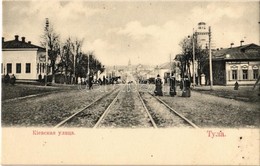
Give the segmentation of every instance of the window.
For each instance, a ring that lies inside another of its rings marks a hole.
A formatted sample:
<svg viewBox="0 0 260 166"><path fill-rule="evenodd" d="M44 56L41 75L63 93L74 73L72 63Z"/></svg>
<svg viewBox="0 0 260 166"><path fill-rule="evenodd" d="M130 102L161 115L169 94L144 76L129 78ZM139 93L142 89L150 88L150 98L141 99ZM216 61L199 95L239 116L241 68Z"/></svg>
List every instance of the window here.
<svg viewBox="0 0 260 166"><path fill-rule="evenodd" d="M1 72L3 75L3 63L1 63Z"/></svg>
<svg viewBox="0 0 260 166"><path fill-rule="evenodd" d="M7 71L8 75L10 73L12 73L12 64L11 63L7 63Z"/></svg>
<svg viewBox="0 0 260 166"><path fill-rule="evenodd" d="M232 70L232 78L233 80L237 80L237 70Z"/></svg>
<svg viewBox="0 0 260 166"><path fill-rule="evenodd" d="M258 69L253 69L253 79L258 79Z"/></svg>
<svg viewBox="0 0 260 166"><path fill-rule="evenodd" d="M31 71L31 64L30 63L26 63L26 73L30 73Z"/></svg>
<svg viewBox="0 0 260 166"><path fill-rule="evenodd" d="M243 76L244 81L246 79L248 79L248 70L242 70Z"/></svg>
<svg viewBox="0 0 260 166"><path fill-rule="evenodd" d="M16 73L21 73L21 63L16 63Z"/></svg>

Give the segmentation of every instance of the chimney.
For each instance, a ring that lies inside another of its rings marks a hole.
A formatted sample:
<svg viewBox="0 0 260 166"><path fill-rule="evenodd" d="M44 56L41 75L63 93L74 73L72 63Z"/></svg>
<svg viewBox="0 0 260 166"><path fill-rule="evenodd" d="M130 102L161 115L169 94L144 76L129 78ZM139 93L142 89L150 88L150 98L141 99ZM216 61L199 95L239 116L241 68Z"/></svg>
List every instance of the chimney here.
<svg viewBox="0 0 260 166"><path fill-rule="evenodd" d="M4 42L4 37L2 37L2 42Z"/></svg>
<svg viewBox="0 0 260 166"><path fill-rule="evenodd" d="M245 41L243 40L240 41L240 46L242 46L242 43Z"/></svg>
<svg viewBox="0 0 260 166"><path fill-rule="evenodd" d="M15 35L15 41L19 41L19 36L17 35Z"/></svg>
<svg viewBox="0 0 260 166"><path fill-rule="evenodd" d="M28 44L31 44L31 41L28 41Z"/></svg>
<svg viewBox="0 0 260 166"><path fill-rule="evenodd" d="M233 48L231 47L235 44L233 43L229 44L232 46L229 48Z"/></svg>
<svg viewBox="0 0 260 166"><path fill-rule="evenodd" d="M25 37L22 37L22 41L24 44L25 40Z"/></svg>

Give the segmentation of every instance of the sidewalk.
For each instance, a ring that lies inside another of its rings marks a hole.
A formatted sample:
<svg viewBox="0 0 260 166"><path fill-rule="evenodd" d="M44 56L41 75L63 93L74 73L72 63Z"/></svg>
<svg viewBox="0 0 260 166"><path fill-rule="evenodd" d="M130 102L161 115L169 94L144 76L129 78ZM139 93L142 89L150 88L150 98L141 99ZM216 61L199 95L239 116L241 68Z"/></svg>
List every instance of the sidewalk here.
<svg viewBox="0 0 260 166"><path fill-rule="evenodd" d="M214 85L211 91L210 86L196 86L191 90L198 92L212 95L216 96L221 97L238 100L242 101L253 102L260 102L259 89L259 87L257 87L254 89L253 90L253 85L251 86L240 86L238 90L234 90L234 86L222 86Z"/></svg>

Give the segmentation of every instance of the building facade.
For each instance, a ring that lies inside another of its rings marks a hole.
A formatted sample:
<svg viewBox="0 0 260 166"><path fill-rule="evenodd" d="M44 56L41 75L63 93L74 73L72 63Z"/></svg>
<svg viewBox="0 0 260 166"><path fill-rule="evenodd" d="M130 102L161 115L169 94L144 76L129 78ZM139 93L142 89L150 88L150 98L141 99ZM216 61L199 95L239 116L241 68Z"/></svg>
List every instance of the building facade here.
<svg viewBox="0 0 260 166"><path fill-rule="evenodd" d="M4 41L4 38L2 38L2 62L1 66L2 76L7 74L11 75L14 74L16 78L16 79L25 80L38 80L40 74L43 78L44 77L46 70L45 62L46 50L43 48L39 46L33 45L30 41L26 42L24 37L20 38L23 40L19 40L19 36L15 34L15 39L13 40L8 41Z"/></svg>
<svg viewBox="0 0 260 166"><path fill-rule="evenodd" d="M209 41L209 29L206 27L206 23L204 22L199 22L198 25L197 29L195 33L197 42L202 49L206 49L207 46Z"/></svg>
<svg viewBox="0 0 260 166"><path fill-rule="evenodd" d="M257 45L252 43L247 45L237 47L221 49L219 50L213 51L213 59L212 57L213 65L213 83L217 85L234 85L236 81L237 82L241 85L254 85L259 76L260 70L260 46Z"/></svg>

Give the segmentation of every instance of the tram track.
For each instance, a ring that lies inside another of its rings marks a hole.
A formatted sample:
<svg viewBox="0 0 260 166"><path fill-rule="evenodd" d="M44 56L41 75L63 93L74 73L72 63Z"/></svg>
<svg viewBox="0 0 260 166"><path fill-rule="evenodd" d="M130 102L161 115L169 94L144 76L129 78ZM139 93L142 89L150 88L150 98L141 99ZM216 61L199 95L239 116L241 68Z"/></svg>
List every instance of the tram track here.
<svg viewBox="0 0 260 166"><path fill-rule="evenodd" d="M140 94L140 99L141 97L143 101L144 99L144 103L148 109L147 110L151 115L154 120L154 121L158 127L185 127L200 128L192 122L181 114L171 107L161 99L155 96L150 92L139 92ZM146 96L145 95L145 94L149 94L150 97ZM166 112L167 109L169 113ZM171 114L171 115L169 114L170 112ZM151 100L154 99L156 100Z"/></svg>
<svg viewBox="0 0 260 166"><path fill-rule="evenodd" d="M96 120L100 113L101 115L103 111L102 108L105 107L110 101L112 97L113 100L115 94L117 94L120 92L120 88L118 89L119 88L115 89L114 89L109 92L93 101L89 104L79 109L73 114L68 117L56 125L54 128L65 127L74 127L72 126L81 127L93 127L95 124L97 120ZM94 109L95 105L96 106L103 107L99 109ZM99 105L102 101L103 105ZM87 123L83 124L85 123L83 122L89 122Z"/></svg>
<svg viewBox="0 0 260 166"><path fill-rule="evenodd" d="M154 121L141 98L139 93L132 89L137 88L136 85L128 85L126 86L127 90L126 91L119 93L104 113L97 124L96 124L94 128L112 127L120 128L124 127L131 128L144 128L149 127L157 128L157 127Z"/></svg>

